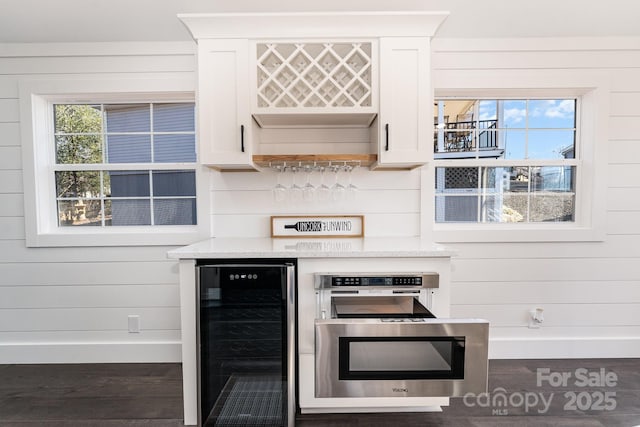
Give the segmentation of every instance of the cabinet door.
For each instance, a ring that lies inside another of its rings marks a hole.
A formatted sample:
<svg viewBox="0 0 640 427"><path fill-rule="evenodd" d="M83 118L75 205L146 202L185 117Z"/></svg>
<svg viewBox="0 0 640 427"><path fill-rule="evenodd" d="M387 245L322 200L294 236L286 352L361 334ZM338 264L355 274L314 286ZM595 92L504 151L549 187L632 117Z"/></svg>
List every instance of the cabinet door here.
<svg viewBox="0 0 640 427"><path fill-rule="evenodd" d="M431 115L429 108L432 102L432 94L430 84L429 54L430 52L429 39L425 37L399 37L397 38L381 38L380 43L380 110L378 124L379 161L377 167L405 167L418 166L427 162L432 155L429 145L430 137L429 119Z"/></svg>
<svg viewBox="0 0 640 427"><path fill-rule="evenodd" d="M244 39L215 40L199 40L198 96L199 108L198 123L199 135L200 163L222 169L252 169L252 127L249 104L249 41Z"/></svg>

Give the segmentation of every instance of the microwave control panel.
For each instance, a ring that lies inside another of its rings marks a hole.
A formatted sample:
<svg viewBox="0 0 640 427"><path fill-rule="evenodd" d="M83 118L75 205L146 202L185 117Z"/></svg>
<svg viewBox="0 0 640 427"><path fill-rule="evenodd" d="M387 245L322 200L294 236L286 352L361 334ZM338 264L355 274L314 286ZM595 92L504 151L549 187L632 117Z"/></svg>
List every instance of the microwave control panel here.
<svg viewBox="0 0 640 427"><path fill-rule="evenodd" d="M355 287L361 288L368 287L373 287L390 288L394 287L415 288L439 288L439 275L435 273L416 273L414 274L316 274L316 289Z"/></svg>
<svg viewBox="0 0 640 427"><path fill-rule="evenodd" d="M331 282L331 286L415 286L422 287L422 276L368 276L364 277L360 276L333 276Z"/></svg>

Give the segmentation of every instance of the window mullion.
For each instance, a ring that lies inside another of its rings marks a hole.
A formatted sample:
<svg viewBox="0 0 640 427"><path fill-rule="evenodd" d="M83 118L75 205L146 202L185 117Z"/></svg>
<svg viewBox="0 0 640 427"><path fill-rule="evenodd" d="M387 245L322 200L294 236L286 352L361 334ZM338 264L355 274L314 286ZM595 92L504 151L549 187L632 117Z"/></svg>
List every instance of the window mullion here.
<svg viewBox="0 0 640 427"><path fill-rule="evenodd" d="M153 174L152 170L149 170L149 182L150 188L149 192L150 196L150 221L152 226L155 225L154 210L154 196L153 187L154 189L153 182Z"/></svg>
<svg viewBox="0 0 640 427"><path fill-rule="evenodd" d="M195 163L162 163L158 164L142 163L115 163L105 164L96 163L92 164L57 164L52 168L54 172L57 171L97 171L102 170L106 171L113 170L174 170L178 169L183 170L195 170L196 168Z"/></svg>

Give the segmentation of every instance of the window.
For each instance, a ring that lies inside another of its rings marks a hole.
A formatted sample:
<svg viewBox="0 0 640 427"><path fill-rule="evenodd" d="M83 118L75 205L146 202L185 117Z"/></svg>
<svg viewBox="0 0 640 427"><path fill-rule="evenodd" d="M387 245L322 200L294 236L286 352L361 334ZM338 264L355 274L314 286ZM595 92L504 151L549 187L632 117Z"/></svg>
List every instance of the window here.
<svg viewBox="0 0 640 427"><path fill-rule="evenodd" d="M82 226L196 225L195 146L194 103L184 103L79 104L56 104L52 105L54 120L54 132L51 140L55 145L56 159L54 167L58 223L60 227Z"/></svg>
<svg viewBox="0 0 640 427"><path fill-rule="evenodd" d="M25 234L27 246L88 246L177 245L188 244L210 236L208 207L209 199L206 183L209 171L197 166L194 103L194 81L191 77L129 78L123 76L114 79L88 78L69 80L55 79L49 80L23 79L19 84L25 209Z"/></svg>
<svg viewBox="0 0 640 427"><path fill-rule="evenodd" d="M440 99L436 101L434 115L434 158L436 162L435 175L435 220L440 223L453 222L485 223L490 222L522 222L526 223L575 221L575 180L578 164L575 158L577 138L577 98L565 99Z"/></svg>

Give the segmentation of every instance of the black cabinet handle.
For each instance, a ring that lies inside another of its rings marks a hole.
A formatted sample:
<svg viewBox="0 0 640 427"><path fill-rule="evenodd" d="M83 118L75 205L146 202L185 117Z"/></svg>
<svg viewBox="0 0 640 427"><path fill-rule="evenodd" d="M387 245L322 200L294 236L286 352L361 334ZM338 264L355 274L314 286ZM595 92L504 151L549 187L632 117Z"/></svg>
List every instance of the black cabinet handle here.
<svg viewBox="0 0 640 427"><path fill-rule="evenodd" d="M241 125L241 152L245 152L244 143L244 125Z"/></svg>
<svg viewBox="0 0 640 427"><path fill-rule="evenodd" d="M385 151L389 151L389 123L385 124L386 142L385 147Z"/></svg>

